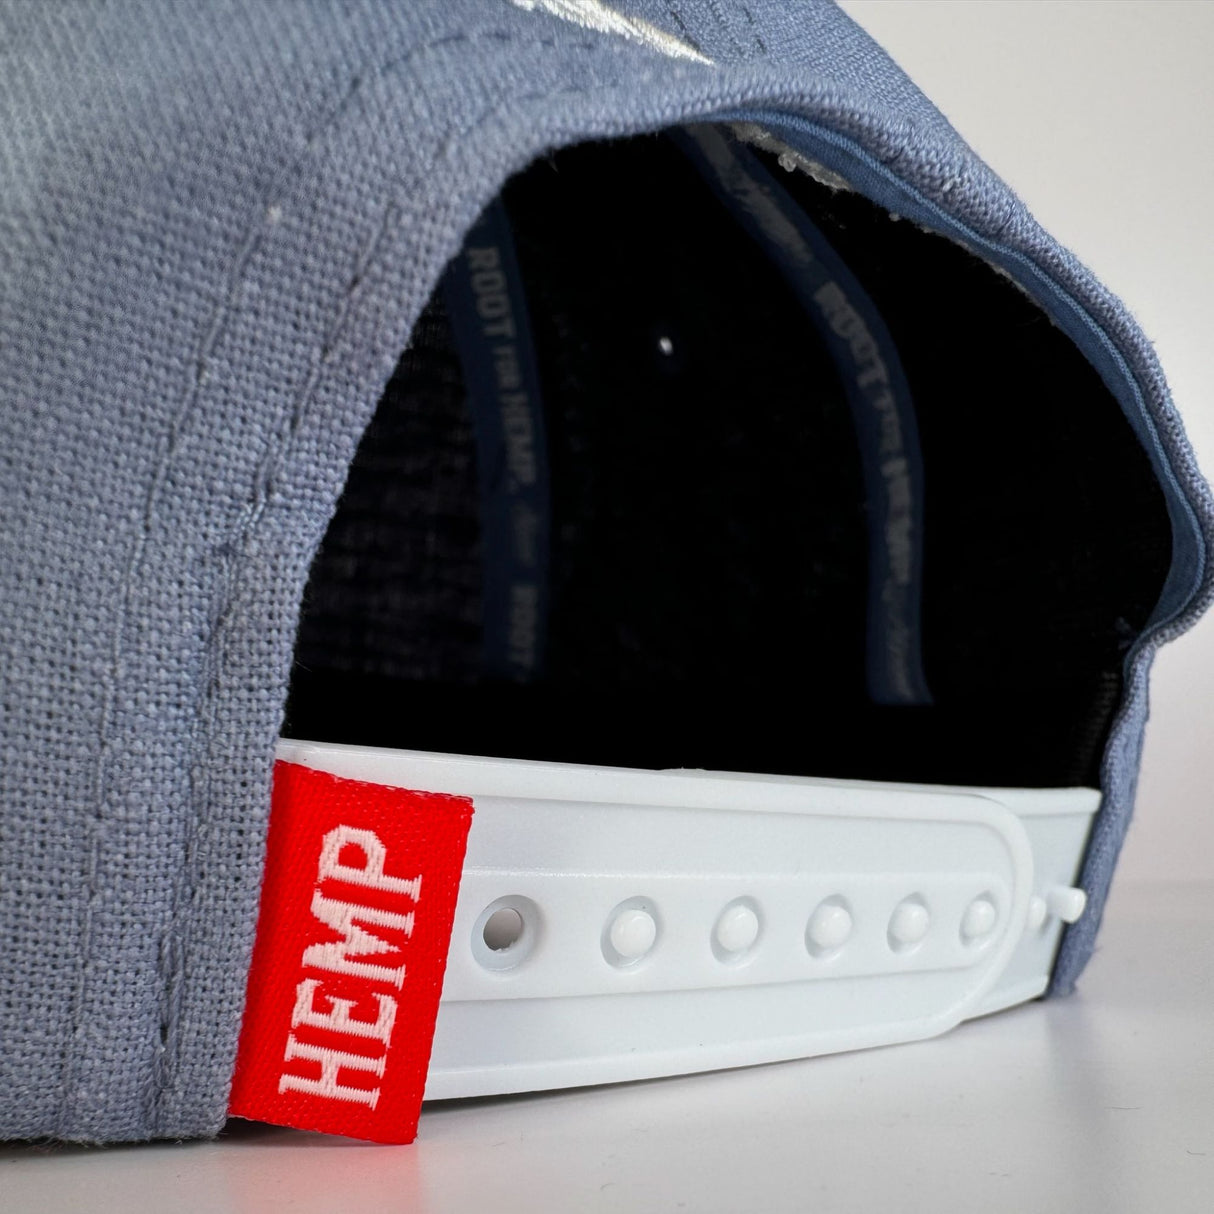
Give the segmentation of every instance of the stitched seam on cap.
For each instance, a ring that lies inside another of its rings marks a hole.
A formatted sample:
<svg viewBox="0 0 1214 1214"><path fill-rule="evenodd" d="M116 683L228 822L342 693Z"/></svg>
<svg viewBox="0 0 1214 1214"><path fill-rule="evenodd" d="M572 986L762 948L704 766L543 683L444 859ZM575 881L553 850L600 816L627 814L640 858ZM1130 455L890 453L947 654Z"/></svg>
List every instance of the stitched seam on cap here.
<svg viewBox="0 0 1214 1214"><path fill-rule="evenodd" d="M218 702L214 692L224 631L252 536L275 492L275 476L289 455L349 315L354 298L400 208L391 202L359 258L321 342L314 350L312 367L291 408L285 424L277 426L258 464L252 489L252 500L221 547L226 551L225 573L220 576L220 602L204 644L203 683L205 688L199 707L203 737L209 738ZM196 902L198 845L208 826L207 799L202 782L194 773L207 768L206 761L191 763L191 815L181 864L175 884L170 923L159 952L161 1009L158 1025L162 1045L154 1061L145 1117L149 1125L156 1124L164 1095L173 1087L177 1063L177 1031L184 980L185 943L193 916L184 909ZM365 80L397 74L422 55L452 44L483 38L507 44L552 46L553 38L518 37L507 31L488 30L470 34L450 35L424 43L375 69L372 77L357 75L325 123L308 136L306 152L275 183L273 199L268 191L260 206L264 217L286 195L284 178L297 180L317 140L340 122ZM451 151L455 141L474 131L500 110L503 99L517 103L588 91L584 86L568 85L527 94L498 96L460 130L443 132L431 156L412 168L415 173L425 173ZM259 244L257 228L250 230L237 265L242 276ZM614 43L606 39L568 44L584 53L615 50ZM235 278L229 301L236 297L241 281ZM385 192L392 193L397 182L385 182Z"/></svg>

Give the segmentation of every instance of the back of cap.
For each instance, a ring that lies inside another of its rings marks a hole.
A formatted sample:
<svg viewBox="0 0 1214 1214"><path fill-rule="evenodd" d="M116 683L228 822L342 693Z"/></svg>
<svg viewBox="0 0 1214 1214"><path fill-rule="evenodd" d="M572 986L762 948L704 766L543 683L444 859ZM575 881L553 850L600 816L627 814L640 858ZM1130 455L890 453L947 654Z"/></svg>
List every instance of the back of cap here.
<svg viewBox="0 0 1214 1214"><path fill-rule="evenodd" d="M0 266L4 694L0 892L0 1135L107 1141L213 1134L226 1117L258 921L275 746L281 733L327 746L285 746L284 759L386 786L394 762L433 800L385 799L386 815L474 811L467 872L513 846L494 799L536 802L537 847L553 847L575 821L606 858L625 836L656 874L679 866L678 813L694 808L736 824L693 863L795 853L794 802L813 781L821 818L888 821L883 836L813 834L814 848L874 880L921 848L964 851L989 884L942 893L959 957L1005 922L1054 917L1040 980L1067 992L1087 961L1132 805L1152 654L1207 604L1212 508L1149 344L1119 303L1043 231L880 49L830 3L682 6L678 25L660 2L449 0L398 5L10 7L0 75ZM792 862L768 892L706 893L702 964L734 980L757 951L795 901L795 964L831 957L863 917L858 900L794 889ZM416 883L379 853L380 836L319 817L317 876L372 892L361 913L408 935ZM586 998L669 939L676 918L657 900L602 888ZM496 951L531 948L527 902L456 903L448 988L459 992L467 931L469 976L494 969ZM912 971L936 910L911 887L890 893L871 944L899 973ZM1058 819L1082 810L1081 918L1068 871L1046 888L1017 884ZM952 1020L1038 993L1010 935L996 974ZM430 1094L455 1094L460 1032L440 1009ZM719 1051L683 1069L760 1059L729 1052L727 1016ZM359 758L356 771L340 745L432 755ZM841 1021L832 1048L878 1041ZM692 962L676 957L666 982L695 986ZM288 1025L341 1017L311 1001ZM656 776L672 767L746 774L738 777ZM551 819L549 801L584 809Z"/></svg>

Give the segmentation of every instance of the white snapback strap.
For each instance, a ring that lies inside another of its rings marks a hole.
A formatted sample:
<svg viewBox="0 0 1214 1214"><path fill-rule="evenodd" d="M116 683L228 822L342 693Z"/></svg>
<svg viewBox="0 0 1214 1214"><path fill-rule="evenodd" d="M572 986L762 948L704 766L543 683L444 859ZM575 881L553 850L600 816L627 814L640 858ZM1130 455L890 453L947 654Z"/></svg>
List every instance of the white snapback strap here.
<svg viewBox="0 0 1214 1214"><path fill-rule="evenodd" d="M594 1084L754 1064L930 1037L970 1018L1039 996L1046 988L1062 925L1082 915L1085 897L1073 885L1100 794L1090 789L1010 790L902 785L687 771L645 771L444 755L283 740L278 758L349 779L471 798L474 807L425 1094L432 1099Z"/></svg>

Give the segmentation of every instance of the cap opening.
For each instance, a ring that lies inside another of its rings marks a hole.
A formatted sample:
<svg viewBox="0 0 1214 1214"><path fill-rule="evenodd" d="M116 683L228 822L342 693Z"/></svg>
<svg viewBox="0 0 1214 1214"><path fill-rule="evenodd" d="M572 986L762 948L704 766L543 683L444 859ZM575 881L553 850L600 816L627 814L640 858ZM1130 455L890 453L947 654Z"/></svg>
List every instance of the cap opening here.
<svg viewBox="0 0 1214 1214"><path fill-rule="evenodd" d="M1092 784L1121 690L1123 659L1157 602L1171 559L1170 529L1162 490L1116 401L1076 346L1009 279L961 247L737 141L723 128L699 128L563 149L512 179L471 232L417 325L361 445L306 588L286 731L317 740L636 767L693 767L892 780L1034 786Z"/></svg>

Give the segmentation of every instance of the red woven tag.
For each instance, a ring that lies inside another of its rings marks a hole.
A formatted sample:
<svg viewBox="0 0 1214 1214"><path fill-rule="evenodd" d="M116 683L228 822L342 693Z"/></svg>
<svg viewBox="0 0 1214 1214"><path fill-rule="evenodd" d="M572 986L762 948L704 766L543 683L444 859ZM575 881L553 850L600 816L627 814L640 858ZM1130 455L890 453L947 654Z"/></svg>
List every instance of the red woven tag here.
<svg viewBox="0 0 1214 1214"><path fill-rule="evenodd" d="M230 1105L231 1115L287 1126L391 1143L411 1142L416 1135L472 808L468 798L404 790L332 776L297 764L278 762L276 768L261 905Z"/></svg>

